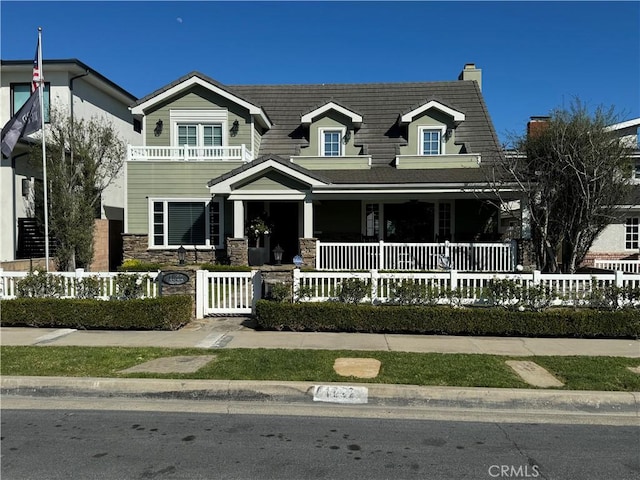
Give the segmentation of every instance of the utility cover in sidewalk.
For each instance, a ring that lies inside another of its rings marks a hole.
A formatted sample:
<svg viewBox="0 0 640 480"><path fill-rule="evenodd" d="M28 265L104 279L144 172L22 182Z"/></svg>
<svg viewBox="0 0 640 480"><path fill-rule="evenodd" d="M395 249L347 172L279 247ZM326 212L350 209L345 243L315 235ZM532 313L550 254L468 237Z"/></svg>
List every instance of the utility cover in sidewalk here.
<svg viewBox="0 0 640 480"><path fill-rule="evenodd" d="M371 358L337 358L334 363L334 369L338 375L345 376L345 377L349 376L361 378L375 378L379 373L381 363L379 360Z"/></svg>
<svg viewBox="0 0 640 480"><path fill-rule="evenodd" d="M120 373L192 373L198 370L216 358L216 355L200 355L198 356L178 356L158 358L120 371Z"/></svg>
<svg viewBox="0 0 640 480"><path fill-rule="evenodd" d="M549 387L562 387L564 384L546 370L537 364L531 361L519 361L511 360L506 362L523 380L531 385L544 388Z"/></svg>

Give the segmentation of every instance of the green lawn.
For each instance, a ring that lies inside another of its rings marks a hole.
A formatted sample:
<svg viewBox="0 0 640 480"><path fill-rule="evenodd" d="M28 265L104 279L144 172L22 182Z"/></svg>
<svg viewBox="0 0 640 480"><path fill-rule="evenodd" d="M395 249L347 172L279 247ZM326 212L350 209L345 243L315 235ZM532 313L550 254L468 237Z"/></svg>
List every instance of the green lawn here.
<svg viewBox="0 0 640 480"><path fill-rule="evenodd" d="M61 376L201 379L306 381L321 382L355 381L365 383L375 383L475 387L532 388L518 378L504 362L510 359L532 360L544 367L565 383L564 389L585 390L640 391L640 376L628 370L629 366L636 367L640 365L640 359L617 357L512 357L470 354L456 354L307 350L261 349L226 349L216 350L190 349L104 347L5 346L0 348L0 374L7 376ZM192 374L122 374L118 371L156 358L181 355L207 355L216 354L216 360ZM366 357L379 359L382 363L380 374L374 379L358 379L342 377L333 372L334 360L340 357Z"/></svg>

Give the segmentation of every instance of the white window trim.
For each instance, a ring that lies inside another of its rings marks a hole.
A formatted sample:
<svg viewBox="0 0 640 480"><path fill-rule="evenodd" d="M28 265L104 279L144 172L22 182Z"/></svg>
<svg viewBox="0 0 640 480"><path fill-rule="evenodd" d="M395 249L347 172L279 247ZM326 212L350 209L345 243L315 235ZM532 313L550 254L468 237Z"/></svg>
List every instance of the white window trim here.
<svg viewBox="0 0 640 480"><path fill-rule="evenodd" d="M340 139L339 141L340 153L337 157L335 156L327 156L327 158L333 158L342 157L345 155L345 151L344 146L342 140L345 136L346 132L346 127L325 127L319 128L319 144L320 156L325 157L325 149L324 136L325 132L340 132Z"/></svg>
<svg viewBox="0 0 640 480"><path fill-rule="evenodd" d="M633 215L625 217L624 228L624 244L625 250L630 251L638 251L638 248L634 247L627 247L627 237L630 231L634 227L639 230L637 234L640 234L640 216ZM633 219L638 217L638 223L635 225L627 223L628 219ZM640 239L638 241L640 244Z"/></svg>
<svg viewBox="0 0 640 480"><path fill-rule="evenodd" d="M148 199L148 248L151 250L173 250L179 248L181 245L168 245L167 241L168 229L167 221L168 215L168 203L177 203L196 202L205 204L205 244L197 247L209 247L222 248L224 243L224 206L222 198L212 198L208 197L188 198L153 197ZM220 204L220 243L216 245L211 245L210 234L210 204L215 202ZM154 245L154 202L163 202L163 223L164 227L163 240L163 245ZM193 249L193 245L183 245L185 249Z"/></svg>
<svg viewBox="0 0 640 480"><path fill-rule="evenodd" d="M194 124L198 126L198 146L202 146L203 134L203 125L221 124L222 128L222 146L228 146L228 109L217 109L215 110L170 110L170 144L173 146L184 146L177 144L178 138L178 125L190 124Z"/></svg>
<svg viewBox="0 0 640 480"><path fill-rule="evenodd" d="M446 155L445 147L446 143L445 135L447 127L445 126L420 126L418 129L418 142L417 149L418 155L423 156L436 156L434 155L425 155L424 150L423 135L425 131L440 131L440 151L439 155Z"/></svg>

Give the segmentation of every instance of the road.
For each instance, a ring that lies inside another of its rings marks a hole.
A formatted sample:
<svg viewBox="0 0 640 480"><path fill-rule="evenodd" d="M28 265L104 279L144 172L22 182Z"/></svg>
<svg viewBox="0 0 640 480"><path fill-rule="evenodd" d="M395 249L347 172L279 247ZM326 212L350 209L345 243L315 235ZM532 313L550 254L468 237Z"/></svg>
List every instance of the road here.
<svg viewBox="0 0 640 480"><path fill-rule="evenodd" d="M160 411L130 410L125 407L98 410L57 407L48 410L46 397L29 401L39 402L38 408L20 408L14 400L4 397L2 413L2 480L55 479L317 479L490 479L494 478L589 479L640 479L640 429L636 426L535 423L504 423L497 421L465 421L388 418L351 418L347 416L329 416L333 406L322 416L307 415L211 413L199 411Z"/></svg>

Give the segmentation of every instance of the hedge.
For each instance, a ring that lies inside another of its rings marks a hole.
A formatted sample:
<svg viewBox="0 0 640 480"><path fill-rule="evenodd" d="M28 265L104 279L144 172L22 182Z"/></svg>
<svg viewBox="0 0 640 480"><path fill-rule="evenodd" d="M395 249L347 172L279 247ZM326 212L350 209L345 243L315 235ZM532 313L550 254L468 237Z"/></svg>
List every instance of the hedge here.
<svg viewBox="0 0 640 480"><path fill-rule="evenodd" d="M5 326L60 327L82 329L176 330L190 321L193 309L192 297L185 295L178 295L155 298L107 301L88 299L22 298L0 301L1 314L0 325Z"/></svg>
<svg viewBox="0 0 640 480"><path fill-rule="evenodd" d="M420 334L517 336L528 337L640 338L640 317L637 310L601 311L589 309L551 309L539 312L514 312L499 308L480 307L456 308L437 306L386 306L356 305L333 302L284 303L259 300L256 306L256 318L258 329L274 330Z"/></svg>

